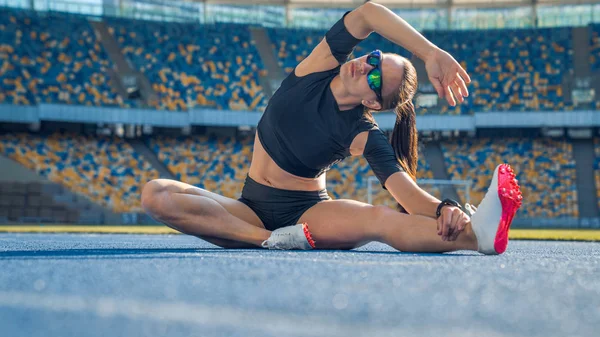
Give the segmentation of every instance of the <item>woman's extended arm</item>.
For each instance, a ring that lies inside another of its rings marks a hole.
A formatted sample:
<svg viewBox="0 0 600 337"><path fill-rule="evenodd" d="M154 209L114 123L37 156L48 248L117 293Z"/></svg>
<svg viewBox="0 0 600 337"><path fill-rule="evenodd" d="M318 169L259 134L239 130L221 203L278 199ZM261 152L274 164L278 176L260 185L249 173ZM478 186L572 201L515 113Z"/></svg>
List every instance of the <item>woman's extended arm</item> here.
<svg viewBox="0 0 600 337"><path fill-rule="evenodd" d="M385 7L371 2L367 2L344 16L343 23L350 35L357 39L361 40L366 38L374 31L385 37L389 40L404 47L414 53L423 60L437 48L407 23L402 19ZM317 66L321 68L332 68L339 64L331 52L329 44L335 42L324 39L317 45L311 53L299 66L313 68Z"/></svg>
<svg viewBox="0 0 600 337"><path fill-rule="evenodd" d="M420 215L435 218L437 207L439 205L440 201L419 187L406 172L398 172L393 174L386 180L385 185L386 189L390 192L396 201L403 206L409 214Z"/></svg>
<svg viewBox="0 0 600 337"><path fill-rule="evenodd" d="M418 186L406 172L398 172L393 174L386 180L385 185L386 189L390 192L397 202L403 206L409 214L421 215L436 218L436 213L440 200L432 196ZM463 211L456 207L451 206L447 206L442 208L441 216L437 219L438 233L445 242L447 240L454 241L463 230L470 219Z"/></svg>
<svg viewBox="0 0 600 337"><path fill-rule="evenodd" d="M465 83L470 83L470 79L467 73L451 55L439 48L429 41L404 20L384 6L368 1L346 16L344 22L349 32L357 38L364 39L372 32L376 32L387 39L407 49L425 62L429 79L440 97L446 99L450 105L454 106L457 100L461 104L468 95L468 91Z"/></svg>
<svg viewBox="0 0 600 337"><path fill-rule="evenodd" d="M356 9L345 17L345 24L349 32L354 36L360 39L368 37L370 33L376 32L387 39L407 49L423 60L426 60L438 48L429 41L404 20L384 6L371 2L367 2Z"/></svg>

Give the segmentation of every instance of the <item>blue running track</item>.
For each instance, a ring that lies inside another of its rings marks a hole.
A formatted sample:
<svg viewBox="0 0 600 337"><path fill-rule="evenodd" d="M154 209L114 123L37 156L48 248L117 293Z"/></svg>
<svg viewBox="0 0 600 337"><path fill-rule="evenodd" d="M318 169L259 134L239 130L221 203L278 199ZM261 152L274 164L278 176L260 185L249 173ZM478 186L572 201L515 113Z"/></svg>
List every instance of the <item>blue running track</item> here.
<svg viewBox="0 0 600 337"><path fill-rule="evenodd" d="M449 254L416 254L396 252L386 245L372 243L355 251L310 251L224 250L190 236L164 235L0 234L0 336L12 337L173 336L241 336L245 337L286 336L448 336L466 337L523 336L600 336L600 243L566 242L511 241L506 254L499 256L484 256L469 251Z"/></svg>

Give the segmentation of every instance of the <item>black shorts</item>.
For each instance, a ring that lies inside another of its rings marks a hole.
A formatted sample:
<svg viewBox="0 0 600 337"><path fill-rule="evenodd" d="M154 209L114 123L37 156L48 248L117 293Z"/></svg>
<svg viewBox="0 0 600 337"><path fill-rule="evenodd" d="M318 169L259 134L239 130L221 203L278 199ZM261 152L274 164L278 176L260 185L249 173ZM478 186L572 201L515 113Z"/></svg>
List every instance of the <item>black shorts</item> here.
<svg viewBox="0 0 600 337"><path fill-rule="evenodd" d="M322 201L327 200L331 200L326 189L318 191L297 191L280 189L260 184L247 175L242 192L242 196L238 200L252 209L261 220L267 230L274 230L278 228L295 225L300 218L309 208Z"/></svg>

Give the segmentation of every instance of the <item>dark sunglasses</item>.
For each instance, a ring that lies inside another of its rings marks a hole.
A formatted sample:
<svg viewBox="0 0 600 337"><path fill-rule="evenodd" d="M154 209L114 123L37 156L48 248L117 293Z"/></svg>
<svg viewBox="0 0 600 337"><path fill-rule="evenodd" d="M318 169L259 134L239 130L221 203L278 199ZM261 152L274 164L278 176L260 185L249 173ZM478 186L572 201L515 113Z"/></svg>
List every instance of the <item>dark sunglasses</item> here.
<svg viewBox="0 0 600 337"><path fill-rule="evenodd" d="M382 53L380 50L375 50L367 56L367 63L373 67L367 74L367 79L370 89L374 91L380 103L383 103L382 94L382 73L381 71Z"/></svg>

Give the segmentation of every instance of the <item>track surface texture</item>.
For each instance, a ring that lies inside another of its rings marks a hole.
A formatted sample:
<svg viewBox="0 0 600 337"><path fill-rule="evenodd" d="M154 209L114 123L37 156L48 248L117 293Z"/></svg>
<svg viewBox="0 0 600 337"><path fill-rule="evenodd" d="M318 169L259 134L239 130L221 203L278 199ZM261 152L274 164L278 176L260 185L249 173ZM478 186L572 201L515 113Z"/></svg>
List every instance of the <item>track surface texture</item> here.
<svg viewBox="0 0 600 337"><path fill-rule="evenodd" d="M143 336L458 336L597 336L600 329L600 243L570 242L511 241L505 255L485 256L472 252L458 252L447 254L398 253L386 245L373 243L353 251L310 251L224 250L188 235L18 234L0 234L0 330L2 336L18 337Z"/></svg>

